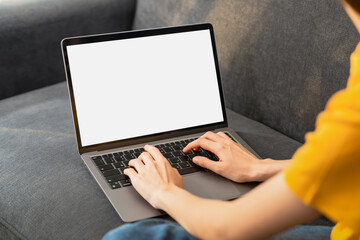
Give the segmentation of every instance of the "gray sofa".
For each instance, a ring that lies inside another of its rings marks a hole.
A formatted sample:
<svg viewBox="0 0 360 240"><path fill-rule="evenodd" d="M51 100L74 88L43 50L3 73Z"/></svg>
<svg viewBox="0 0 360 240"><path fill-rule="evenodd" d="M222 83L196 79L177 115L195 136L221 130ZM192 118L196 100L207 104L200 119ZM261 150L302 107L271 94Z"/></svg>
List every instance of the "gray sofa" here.
<svg viewBox="0 0 360 240"><path fill-rule="evenodd" d="M0 239L99 239L108 231L123 223L89 173L79 156L77 150L61 55L60 42L62 38L71 36L204 22L211 22L214 26L230 127L234 128L263 158L288 159L303 144L305 133L314 129L315 116L323 109L328 98L336 91L345 87L349 68L349 56L357 44L358 39L356 31L336 0L301 1L269 0L186 0L182 1L170 0L64 0L8 0L0 2L0 171ZM332 224L323 218L312 223L319 224Z"/></svg>

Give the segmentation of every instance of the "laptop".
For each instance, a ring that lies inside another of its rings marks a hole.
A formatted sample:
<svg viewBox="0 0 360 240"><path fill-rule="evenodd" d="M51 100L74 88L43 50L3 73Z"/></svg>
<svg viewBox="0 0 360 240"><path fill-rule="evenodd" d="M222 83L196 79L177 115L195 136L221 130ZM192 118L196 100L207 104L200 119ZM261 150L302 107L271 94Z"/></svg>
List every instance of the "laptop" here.
<svg viewBox="0 0 360 240"><path fill-rule="evenodd" d="M137 193L127 176L123 174L123 170L128 167L128 162L140 155L145 144L157 146L171 164L183 177L183 188L194 194L206 198L227 200L237 198L251 189L252 185L235 183L207 170L196 166L191 160L194 156L199 155L218 161L217 157L212 153L203 149L183 154L182 148L208 131L223 131L236 142L241 144L256 156L260 158L258 154L245 143L233 130L228 127L213 28L210 23L154 29L65 38L61 43L79 153L87 167L123 221L130 222L166 214L154 208Z"/></svg>

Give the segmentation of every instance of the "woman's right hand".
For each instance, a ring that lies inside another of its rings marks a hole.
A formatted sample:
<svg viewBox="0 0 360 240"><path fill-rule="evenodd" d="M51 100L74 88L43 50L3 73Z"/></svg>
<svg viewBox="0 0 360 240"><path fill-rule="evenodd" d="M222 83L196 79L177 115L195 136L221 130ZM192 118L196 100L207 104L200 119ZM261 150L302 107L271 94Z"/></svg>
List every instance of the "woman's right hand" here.
<svg viewBox="0 0 360 240"><path fill-rule="evenodd" d="M219 161L214 161L202 156L197 156L192 159L194 163L200 166L208 169L220 175L236 182L263 181L279 171L270 174L267 172L268 166L270 161L276 161L271 159L260 160L244 147L230 139L227 135L222 132L215 133L211 132L208 132L196 140L188 144L182 151L187 152L191 150L197 151L202 148L211 152L218 156Z"/></svg>

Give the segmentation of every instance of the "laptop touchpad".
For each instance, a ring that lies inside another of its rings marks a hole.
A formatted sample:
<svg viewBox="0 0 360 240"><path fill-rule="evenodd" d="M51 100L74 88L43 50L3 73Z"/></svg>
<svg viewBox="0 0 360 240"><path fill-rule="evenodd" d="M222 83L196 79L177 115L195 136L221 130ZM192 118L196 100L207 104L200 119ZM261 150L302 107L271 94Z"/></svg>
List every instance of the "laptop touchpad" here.
<svg viewBox="0 0 360 240"><path fill-rule="evenodd" d="M241 196L240 191L236 188L232 182L212 172L208 171L203 171L183 176L183 185L185 189L197 196L205 198L218 199L231 199Z"/></svg>

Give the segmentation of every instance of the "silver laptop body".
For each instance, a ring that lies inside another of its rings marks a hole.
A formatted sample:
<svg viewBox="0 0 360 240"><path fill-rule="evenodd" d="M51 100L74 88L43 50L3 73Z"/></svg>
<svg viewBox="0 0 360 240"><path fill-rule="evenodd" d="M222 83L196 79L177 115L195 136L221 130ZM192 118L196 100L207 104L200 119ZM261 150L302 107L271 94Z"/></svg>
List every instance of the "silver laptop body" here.
<svg viewBox="0 0 360 240"><path fill-rule="evenodd" d="M123 186L119 182L119 188L113 189L93 160L94 157L141 148L146 144L159 145L199 137L207 131L224 131L259 158L258 154L245 143L232 129L228 128L213 29L211 23L136 31L66 38L62 42L62 49L73 115L79 153L93 176L123 221L128 222L163 215L163 212L153 208L138 194L132 186ZM251 189L253 184L237 184L207 170L203 170L183 175L183 185L186 190L200 197L227 200L237 198Z"/></svg>

